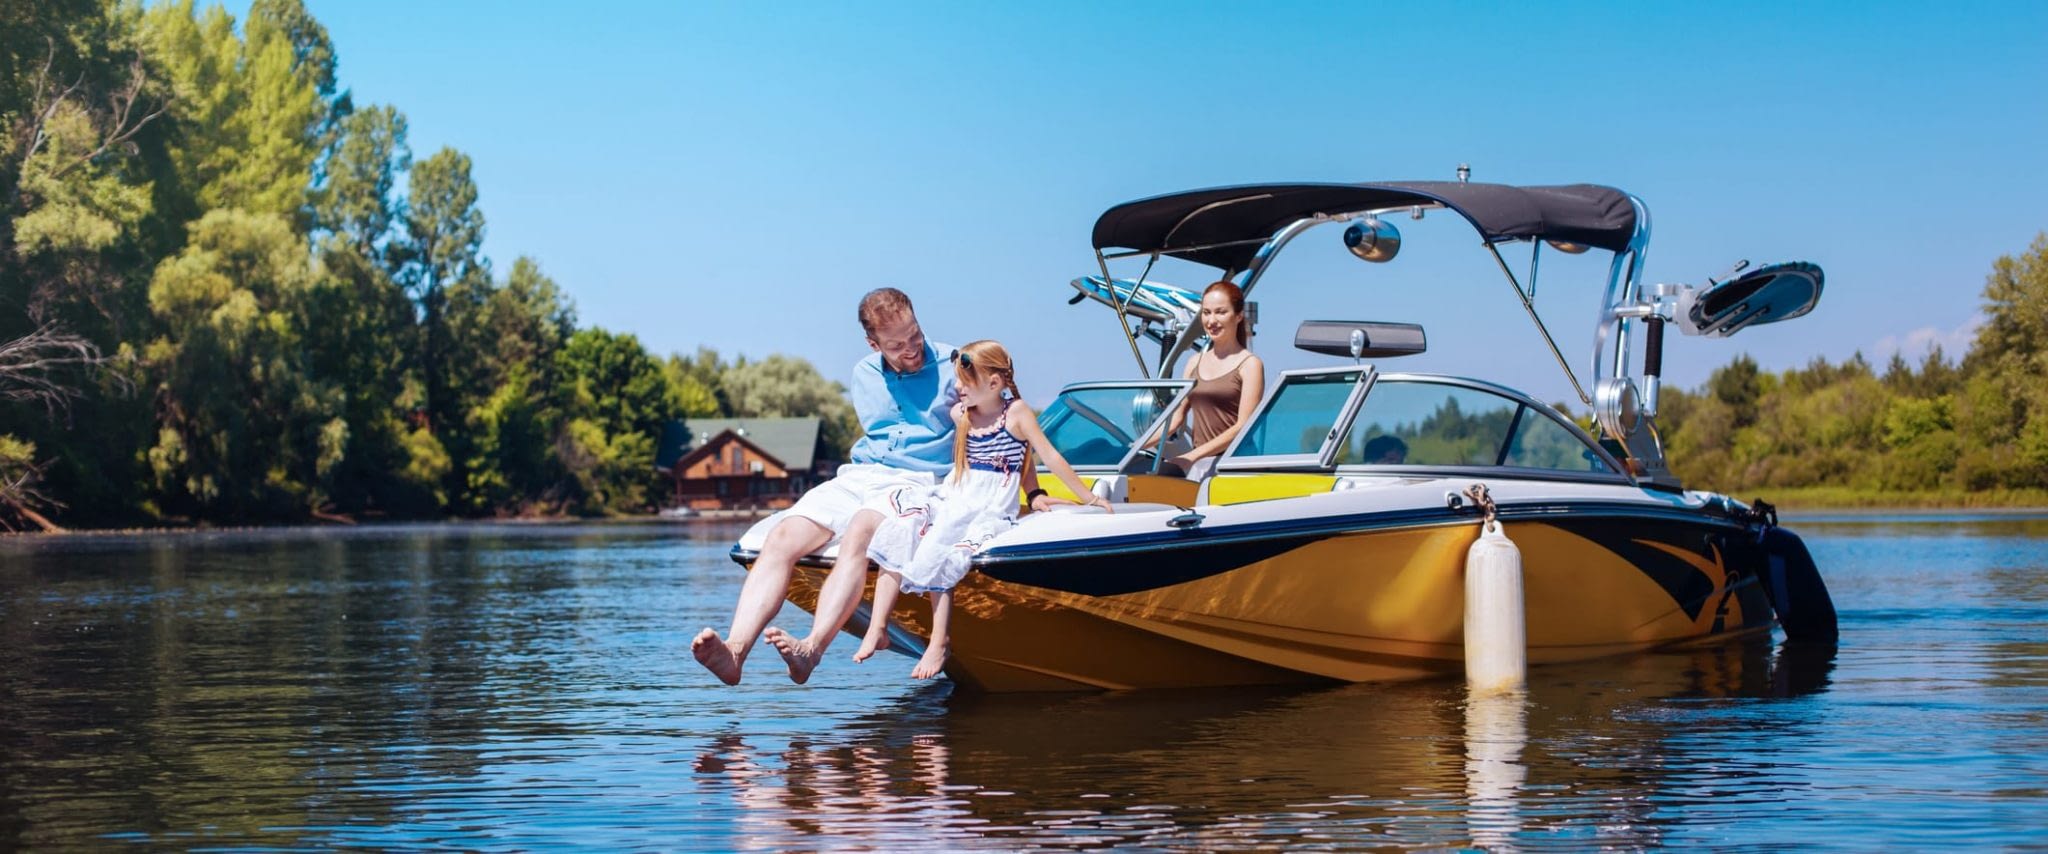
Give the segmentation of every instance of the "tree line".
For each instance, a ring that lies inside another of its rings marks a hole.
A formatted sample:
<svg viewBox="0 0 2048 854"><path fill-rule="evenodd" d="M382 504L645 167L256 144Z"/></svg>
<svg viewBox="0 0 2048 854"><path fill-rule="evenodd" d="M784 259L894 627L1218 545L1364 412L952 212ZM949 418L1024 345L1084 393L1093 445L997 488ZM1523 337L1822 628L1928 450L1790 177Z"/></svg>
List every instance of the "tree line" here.
<svg viewBox="0 0 2048 854"><path fill-rule="evenodd" d="M798 358L724 359L710 350L658 358L630 335L578 325L572 301L533 258L519 257L502 273L481 253L486 223L468 155L449 147L415 160L404 114L391 105L358 105L337 79L335 45L299 0L254 0L244 21L185 0L144 7L115 0L44 0L0 4L0 525L288 522L327 517L633 512L649 505L655 439L670 418L822 414L828 439L844 448L857 428L841 387Z"/></svg>
<svg viewBox="0 0 2048 854"><path fill-rule="evenodd" d="M336 46L299 0L254 0L244 21L185 0L144 7L118 0L0 2L0 526L290 522L325 517L425 518L545 513L600 514L642 510L652 501L654 441L670 418L821 414L827 441L843 451L859 430L842 389L799 358L724 359L712 351L657 357L631 335L578 325L572 300L532 257L518 257L503 272L481 253L486 223L468 155L449 147L415 159L404 114L391 105L358 105L336 77ZM1880 371L1860 357L1772 374L1740 356L1694 391L1668 390L1661 419L1671 459L1686 482L1721 491L1818 487L1953 495L2048 487L2048 235L2021 254L1996 261L1984 292L1987 321L1960 360L1936 350L1914 365L1896 356Z"/></svg>

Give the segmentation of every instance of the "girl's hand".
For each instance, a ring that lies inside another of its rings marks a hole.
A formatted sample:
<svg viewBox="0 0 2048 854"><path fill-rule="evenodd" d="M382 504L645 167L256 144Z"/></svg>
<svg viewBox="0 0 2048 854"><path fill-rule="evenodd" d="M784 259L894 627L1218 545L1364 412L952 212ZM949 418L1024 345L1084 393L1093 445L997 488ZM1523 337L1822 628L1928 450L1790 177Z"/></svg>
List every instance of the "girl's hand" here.
<svg viewBox="0 0 2048 854"><path fill-rule="evenodd" d="M1110 503L1106 499L1099 495L1092 495L1090 499L1085 506L1099 506L1108 514L1114 514L1114 511Z"/></svg>
<svg viewBox="0 0 2048 854"><path fill-rule="evenodd" d="M954 420L958 421L966 418L969 405L964 399L952 405L951 415Z"/></svg>

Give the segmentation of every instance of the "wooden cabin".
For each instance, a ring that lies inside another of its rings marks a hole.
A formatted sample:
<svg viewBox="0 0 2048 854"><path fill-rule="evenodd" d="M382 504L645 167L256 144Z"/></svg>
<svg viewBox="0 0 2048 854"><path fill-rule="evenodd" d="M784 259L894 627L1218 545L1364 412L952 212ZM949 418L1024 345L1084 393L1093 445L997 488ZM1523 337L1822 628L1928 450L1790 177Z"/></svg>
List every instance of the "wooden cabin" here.
<svg viewBox="0 0 2048 854"><path fill-rule="evenodd" d="M704 418L670 422L664 431L654 467L671 479L673 485L669 505L697 511L777 510L788 507L809 488L833 475L839 463L823 440L821 419L816 417L783 418Z"/></svg>

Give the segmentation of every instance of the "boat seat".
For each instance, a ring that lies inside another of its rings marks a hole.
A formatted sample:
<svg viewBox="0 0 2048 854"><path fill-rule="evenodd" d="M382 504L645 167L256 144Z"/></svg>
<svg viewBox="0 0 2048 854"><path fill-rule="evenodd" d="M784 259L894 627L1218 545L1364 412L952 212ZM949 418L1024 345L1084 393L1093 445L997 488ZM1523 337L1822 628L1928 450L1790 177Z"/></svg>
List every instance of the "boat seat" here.
<svg viewBox="0 0 2048 854"><path fill-rule="evenodd" d="M1217 506L1294 497L1331 492L1339 479L1333 475L1296 473L1258 473L1254 474L1227 474L1211 477L1202 484L1199 504Z"/></svg>

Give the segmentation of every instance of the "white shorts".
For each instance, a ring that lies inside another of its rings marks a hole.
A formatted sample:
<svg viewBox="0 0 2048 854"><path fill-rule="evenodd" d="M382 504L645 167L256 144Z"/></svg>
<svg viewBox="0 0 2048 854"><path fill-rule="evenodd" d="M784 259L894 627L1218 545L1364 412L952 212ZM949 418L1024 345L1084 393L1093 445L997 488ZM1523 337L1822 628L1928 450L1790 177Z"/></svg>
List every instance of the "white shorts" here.
<svg viewBox="0 0 2048 854"><path fill-rule="evenodd" d="M776 513L756 524L741 539L741 546L758 549L768 533L785 518L793 516L808 519L830 531L832 537L819 551L836 545L850 524L854 515L888 491L905 486L931 487L937 481L932 474L872 464L845 464L837 470L835 477L810 489L791 507Z"/></svg>

